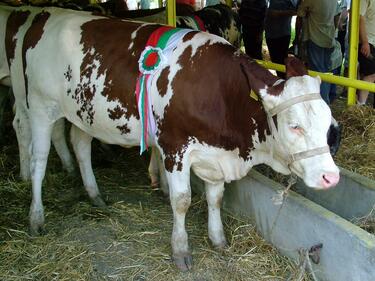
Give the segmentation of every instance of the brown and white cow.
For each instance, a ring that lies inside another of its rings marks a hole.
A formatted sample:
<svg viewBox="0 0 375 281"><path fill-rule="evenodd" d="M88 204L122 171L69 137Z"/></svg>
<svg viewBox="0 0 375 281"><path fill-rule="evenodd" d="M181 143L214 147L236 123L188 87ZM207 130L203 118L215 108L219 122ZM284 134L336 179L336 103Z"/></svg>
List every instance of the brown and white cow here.
<svg viewBox="0 0 375 281"><path fill-rule="evenodd" d="M160 66L154 70L145 84L149 85L148 97L151 115L155 122L155 134L148 135L150 146L157 147L161 155L170 191L170 199L174 217L172 239L173 259L181 270L191 269L192 263L185 226L185 216L190 204L190 169L205 181L207 202L209 206L208 233L214 246L223 247L226 243L220 215L220 205L225 183L244 177L254 165L264 163L284 174L296 173L310 187L322 189L334 186L339 181L339 171L329 152L326 135L331 121L330 109L319 96L320 79L308 76L298 59L290 59L287 64L288 80L280 80L245 55L239 55L233 46L223 39L212 34L188 30L179 37L168 39L159 54ZM28 118L32 137L32 149L31 166L33 197L30 210L30 221L32 232L38 232L45 222L41 194L41 188L46 166L54 123L64 117L74 124L72 135L73 146L78 159L84 184L92 188L94 195L99 194L91 166L90 154L91 140L95 137L107 143L125 146L137 146L145 135L134 94L141 76L139 69L150 37L160 30L161 25L136 23L55 8L48 8L30 16L29 23L16 44L10 64L12 85L25 89L15 93L17 110L22 110Z"/></svg>

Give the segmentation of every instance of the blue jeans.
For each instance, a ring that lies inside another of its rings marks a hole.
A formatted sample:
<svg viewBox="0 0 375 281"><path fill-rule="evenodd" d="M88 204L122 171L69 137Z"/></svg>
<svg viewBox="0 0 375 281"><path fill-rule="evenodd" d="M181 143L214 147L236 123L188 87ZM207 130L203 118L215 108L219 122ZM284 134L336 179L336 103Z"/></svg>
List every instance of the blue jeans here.
<svg viewBox="0 0 375 281"><path fill-rule="evenodd" d="M307 41L307 51L309 68L312 70L325 73L330 71L330 59L333 48L323 48L317 45L311 41ZM329 94L330 90L330 84L325 82L321 82L320 92L323 99L327 104L330 104Z"/></svg>

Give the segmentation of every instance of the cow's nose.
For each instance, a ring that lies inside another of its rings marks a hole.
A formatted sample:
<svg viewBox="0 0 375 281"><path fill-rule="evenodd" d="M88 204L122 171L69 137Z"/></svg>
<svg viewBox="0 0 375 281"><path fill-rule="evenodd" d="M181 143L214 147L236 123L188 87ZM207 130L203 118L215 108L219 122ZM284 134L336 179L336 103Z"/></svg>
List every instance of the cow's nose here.
<svg viewBox="0 0 375 281"><path fill-rule="evenodd" d="M327 174L323 174L321 183L322 183L323 188L328 188L336 186L339 181L340 178L339 174L333 173L325 173Z"/></svg>

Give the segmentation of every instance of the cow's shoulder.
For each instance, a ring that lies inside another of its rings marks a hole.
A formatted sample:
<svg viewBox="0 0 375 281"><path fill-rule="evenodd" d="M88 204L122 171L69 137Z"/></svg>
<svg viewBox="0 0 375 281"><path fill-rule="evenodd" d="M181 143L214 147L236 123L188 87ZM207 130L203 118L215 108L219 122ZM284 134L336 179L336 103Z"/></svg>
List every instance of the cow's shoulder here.
<svg viewBox="0 0 375 281"><path fill-rule="evenodd" d="M164 112L163 119L159 121L159 142L166 157L166 168L171 170L175 167L181 167L180 160L188 147L196 143L203 144L228 151L237 151L238 156L244 160L249 160L251 149L254 147L251 136L256 135L259 141L264 141L267 125L264 110L260 101L250 97L251 88L241 68L240 60L236 58L235 47L220 42L212 43L210 39L215 40L219 37L204 33L195 33L190 40L185 42L184 50L176 62L182 67L170 82L170 88L173 89L173 94ZM197 47L193 46L199 42L203 42L202 36L207 36L207 42Z"/></svg>

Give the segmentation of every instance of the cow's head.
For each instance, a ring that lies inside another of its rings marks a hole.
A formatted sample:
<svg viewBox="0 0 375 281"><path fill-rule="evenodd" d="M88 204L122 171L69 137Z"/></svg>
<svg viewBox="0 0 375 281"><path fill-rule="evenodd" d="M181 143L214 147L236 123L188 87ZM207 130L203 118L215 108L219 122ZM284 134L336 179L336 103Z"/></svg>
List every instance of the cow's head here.
<svg viewBox="0 0 375 281"><path fill-rule="evenodd" d="M305 184L313 188L321 189L335 186L339 180L339 170L333 160L327 145L327 135L331 122L331 113L330 109L320 96L320 85L321 81L319 77L312 77L307 75L307 70L301 61L295 58L287 58L286 65L287 81L281 80L271 74L264 72L260 75L246 71L251 88L262 98L262 102L268 117L269 126L274 139L272 148L274 159L279 162L285 167L280 171L286 173L291 171L304 180ZM252 68L247 67L248 71Z"/></svg>

